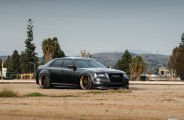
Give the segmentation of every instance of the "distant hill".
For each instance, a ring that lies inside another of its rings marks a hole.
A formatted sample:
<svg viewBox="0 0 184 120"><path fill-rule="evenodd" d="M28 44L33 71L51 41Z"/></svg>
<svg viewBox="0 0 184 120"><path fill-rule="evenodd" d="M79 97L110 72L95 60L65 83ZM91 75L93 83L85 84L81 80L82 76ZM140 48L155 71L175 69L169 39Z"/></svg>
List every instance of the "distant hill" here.
<svg viewBox="0 0 184 120"><path fill-rule="evenodd" d="M4 61L9 57L7 56L0 56L0 59Z"/></svg>
<svg viewBox="0 0 184 120"><path fill-rule="evenodd" d="M114 67L119 59L121 58L123 54L122 53L112 52L114 53L110 52L103 52L105 53L100 53L92 54L92 58L93 58L100 62L106 66L110 66Z"/></svg>
<svg viewBox="0 0 184 120"><path fill-rule="evenodd" d="M163 66L167 66L169 60L169 56L165 55L157 54L140 54L147 64L147 67L150 68L154 68Z"/></svg>
<svg viewBox="0 0 184 120"><path fill-rule="evenodd" d="M133 57L137 55L141 56L144 60L146 63L148 68L152 68L152 69L162 66L166 66L169 60L169 56L165 55L155 54L137 54L131 53ZM110 67L114 68L118 60L121 59L121 58L123 54L124 53L110 52L103 52L105 53L100 53L92 54L92 58L96 59L97 60L106 66L112 66Z"/></svg>

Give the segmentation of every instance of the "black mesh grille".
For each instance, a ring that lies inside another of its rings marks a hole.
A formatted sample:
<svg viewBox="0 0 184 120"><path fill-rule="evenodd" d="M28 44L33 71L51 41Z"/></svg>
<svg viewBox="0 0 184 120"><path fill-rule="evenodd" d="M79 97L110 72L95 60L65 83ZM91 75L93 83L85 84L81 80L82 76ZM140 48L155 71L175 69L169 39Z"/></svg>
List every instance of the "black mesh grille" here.
<svg viewBox="0 0 184 120"><path fill-rule="evenodd" d="M111 82L123 82L123 74L109 74L109 79L110 77Z"/></svg>

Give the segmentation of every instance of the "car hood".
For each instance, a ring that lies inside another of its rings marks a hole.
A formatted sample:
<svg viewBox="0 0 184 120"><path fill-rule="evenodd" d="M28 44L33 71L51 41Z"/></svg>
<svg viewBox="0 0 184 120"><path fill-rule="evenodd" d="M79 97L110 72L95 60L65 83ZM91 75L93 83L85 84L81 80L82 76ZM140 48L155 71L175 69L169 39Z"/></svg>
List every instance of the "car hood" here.
<svg viewBox="0 0 184 120"><path fill-rule="evenodd" d="M81 68L86 71L91 71L97 73L105 72L106 73L126 73L124 71L116 70L116 69L102 68Z"/></svg>

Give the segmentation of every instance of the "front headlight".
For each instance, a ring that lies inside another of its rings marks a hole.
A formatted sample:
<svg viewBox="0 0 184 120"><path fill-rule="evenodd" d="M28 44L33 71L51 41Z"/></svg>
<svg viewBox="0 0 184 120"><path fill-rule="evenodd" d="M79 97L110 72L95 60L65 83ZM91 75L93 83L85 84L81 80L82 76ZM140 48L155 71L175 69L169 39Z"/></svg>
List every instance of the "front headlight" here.
<svg viewBox="0 0 184 120"><path fill-rule="evenodd" d="M129 79L128 75L125 73L124 76L125 79Z"/></svg>
<svg viewBox="0 0 184 120"><path fill-rule="evenodd" d="M103 73L95 73L94 76L95 78L99 77L97 78L107 78L107 74Z"/></svg>

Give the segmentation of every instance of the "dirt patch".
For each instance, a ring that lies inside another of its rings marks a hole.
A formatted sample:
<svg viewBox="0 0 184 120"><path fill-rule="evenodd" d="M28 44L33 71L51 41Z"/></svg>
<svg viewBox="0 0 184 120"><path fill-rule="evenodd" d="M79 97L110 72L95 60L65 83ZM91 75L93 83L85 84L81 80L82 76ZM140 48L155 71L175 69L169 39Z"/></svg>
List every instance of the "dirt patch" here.
<svg viewBox="0 0 184 120"><path fill-rule="evenodd" d="M8 98L0 97L0 118L4 120L54 120L60 120L62 119L67 120L76 119L83 120L87 119L90 120L97 119L124 120L171 120L184 120L184 86L182 85L131 85L129 90L124 89L112 90L90 90L68 89L41 89L35 84L0 84L0 88L8 87L16 91L19 95L25 97L20 97ZM32 93L39 93L47 96L33 97L35 96L25 96Z"/></svg>

